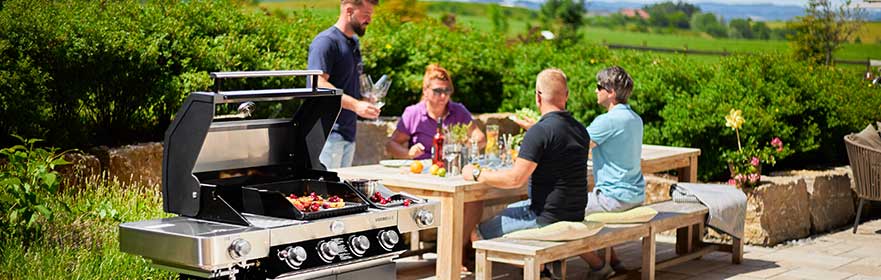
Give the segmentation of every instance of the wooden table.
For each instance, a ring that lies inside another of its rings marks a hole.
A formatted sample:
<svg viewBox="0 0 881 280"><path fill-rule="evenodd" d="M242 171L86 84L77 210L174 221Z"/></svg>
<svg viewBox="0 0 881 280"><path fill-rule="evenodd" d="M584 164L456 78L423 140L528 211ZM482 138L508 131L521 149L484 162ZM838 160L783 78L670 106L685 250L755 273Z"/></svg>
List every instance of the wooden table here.
<svg viewBox="0 0 881 280"><path fill-rule="evenodd" d="M526 187L504 190L471 181L465 181L460 175L443 178L425 174L411 174L407 172L408 168L390 168L379 165L365 165L335 170L342 179L380 179L385 186L396 191L402 191L425 198L441 201L440 225L438 229L436 275L437 279L459 279L462 265L463 215L464 204L468 202L488 200L516 196L524 196L528 193ZM699 149L643 145L642 158L642 168L644 173L652 173L670 170L678 170L680 181L696 182L697 178L697 157L701 154Z"/></svg>

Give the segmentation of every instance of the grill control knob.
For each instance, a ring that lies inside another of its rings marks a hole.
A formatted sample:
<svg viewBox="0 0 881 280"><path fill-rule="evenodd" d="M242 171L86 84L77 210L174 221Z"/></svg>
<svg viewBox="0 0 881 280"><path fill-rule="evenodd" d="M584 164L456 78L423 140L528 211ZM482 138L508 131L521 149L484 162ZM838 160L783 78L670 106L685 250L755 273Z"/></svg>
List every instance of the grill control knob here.
<svg viewBox="0 0 881 280"><path fill-rule="evenodd" d="M234 240L229 247L228 250L229 255L234 259L240 258L250 253L251 249L251 244L247 241L243 239L239 238Z"/></svg>
<svg viewBox="0 0 881 280"><path fill-rule="evenodd" d="M332 261L335 257L341 253L342 249L339 245L334 242L324 242L319 245L319 253L322 258L327 262Z"/></svg>
<svg viewBox="0 0 881 280"><path fill-rule="evenodd" d="M388 231L383 231L379 233L380 244L382 247L388 251L391 251L394 247L399 241L399 237L397 233L396 232L391 230L386 230Z"/></svg>
<svg viewBox="0 0 881 280"><path fill-rule="evenodd" d="M434 218L432 212L424 209L419 209L416 213L415 217L416 217L417 222L422 226L428 226L433 224L434 220Z"/></svg>
<svg viewBox="0 0 881 280"><path fill-rule="evenodd" d="M361 235L353 237L350 241L352 250L356 255L362 255L368 250L370 246L370 242L368 238L365 236Z"/></svg>
<svg viewBox="0 0 881 280"><path fill-rule="evenodd" d="M292 268L296 268L303 264L307 257L306 250L300 246L295 247L287 247L286 249L279 252L279 256L283 258L283 260L287 262Z"/></svg>

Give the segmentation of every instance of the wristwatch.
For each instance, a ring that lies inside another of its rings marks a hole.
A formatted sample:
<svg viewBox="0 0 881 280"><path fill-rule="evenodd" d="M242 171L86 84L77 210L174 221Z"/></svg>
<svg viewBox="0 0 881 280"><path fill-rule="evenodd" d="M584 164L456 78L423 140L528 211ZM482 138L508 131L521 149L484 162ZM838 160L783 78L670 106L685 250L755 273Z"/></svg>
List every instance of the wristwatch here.
<svg viewBox="0 0 881 280"><path fill-rule="evenodd" d="M474 181L478 181L478 177L479 177L481 173L481 169L479 168L474 168L472 172L473 179Z"/></svg>

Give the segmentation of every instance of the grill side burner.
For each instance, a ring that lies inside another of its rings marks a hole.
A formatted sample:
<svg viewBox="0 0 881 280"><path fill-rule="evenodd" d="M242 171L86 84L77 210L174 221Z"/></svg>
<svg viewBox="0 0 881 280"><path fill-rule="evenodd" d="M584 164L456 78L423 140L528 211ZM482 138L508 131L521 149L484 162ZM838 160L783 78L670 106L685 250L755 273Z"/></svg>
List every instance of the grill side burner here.
<svg viewBox="0 0 881 280"><path fill-rule="evenodd" d="M438 226L439 203L399 194L415 202L408 207L399 204L377 205L349 183L340 181L336 173L327 171L319 160L319 155L340 111L341 91L334 89L312 88L239 91L221 91L222 80L230 78L289 76L307 76L315 86L321 71L265 71L251 72L211 73L215 81L215 92L196 92L189 95L166 132L162 168L163 209L181 216L176 217L119 224L120 251L149 258L156 267L180 273L183 278L276 279L340 279L344 278L393 279L395 275L393 259L406 249L400 234ZM344 204L328 204L317 211L298 210L287 196L305 196L312 193L327 199L333 195L343 199ZM286 108L294 110L289 117L266 112L266 108Z"/></svg>

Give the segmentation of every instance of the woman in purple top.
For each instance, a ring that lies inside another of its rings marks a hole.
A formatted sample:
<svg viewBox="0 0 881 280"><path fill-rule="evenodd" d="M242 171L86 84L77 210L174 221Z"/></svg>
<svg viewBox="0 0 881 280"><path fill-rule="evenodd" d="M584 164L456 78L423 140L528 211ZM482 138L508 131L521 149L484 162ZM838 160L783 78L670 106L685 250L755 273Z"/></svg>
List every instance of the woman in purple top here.
<svg viewBox="0 0 881 280"><path fill-rule="evenodd" d="M437 64L427 66L423 81L423 96L419 103L409 106L405 109L395 131L387 142L386 149L391 156L395 158L417 159L418 160L431 158L430 149L437 127L437 118L442 116L444 128L456 124L463 124L472 123L469 134L472 139L476 139L482 148L485 144L485 136L473 121L470 113L463 104L450 101L453 91L453 84L448 71Z"/></svg>
<svg viewBox="0 0 881 280"><path fill-rule="evenodd" d="M395 131L386 144L386 151L395 158L419 159L431 158L430 149L437 127L437 118L442 117L444 127L456 124L471 123L469 134L470 138L478 141L480 148L484 147L486 142L485 136L473 121L471 114L461 103L451 102L450 98L453 93L453 83L447 70L436 64L427 65L423 81L423 94L420 102L405 109ZM472 267L474 254L471 245L471 233L480 221L483 205L482 201L465 203L464 208L465 218L463 222L463 261L468 267Z"/></svg>

